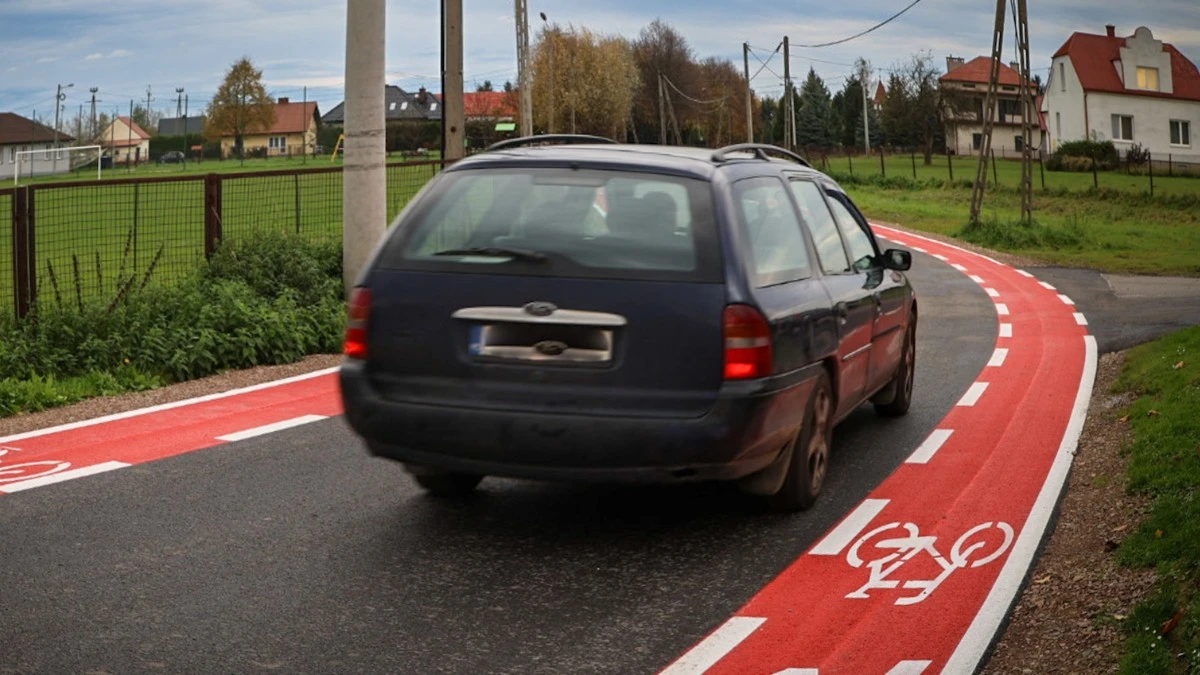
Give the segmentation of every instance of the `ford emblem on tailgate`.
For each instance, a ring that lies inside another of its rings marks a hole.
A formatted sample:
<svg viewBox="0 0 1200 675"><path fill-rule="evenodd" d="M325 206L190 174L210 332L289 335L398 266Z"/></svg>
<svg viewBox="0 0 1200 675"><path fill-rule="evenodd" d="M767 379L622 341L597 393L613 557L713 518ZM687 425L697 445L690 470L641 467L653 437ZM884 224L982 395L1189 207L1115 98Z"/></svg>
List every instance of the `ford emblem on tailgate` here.
<svg viewBox="0 0 1200 675"><path fill-rule="evenodd" d="M562 354L568 349L568 345L560 341L552 340L541 341L533 345L533 349L539 353L548 356L557 356Z"/></svg>
<svg viewBox="0 0 1200 675"><path fill-rule="evenodd" d="M552 303L544 301L536 301L526 304L523 309L527 313L536 317L545 317L550 315L558 309L557 306Z"/></svg>

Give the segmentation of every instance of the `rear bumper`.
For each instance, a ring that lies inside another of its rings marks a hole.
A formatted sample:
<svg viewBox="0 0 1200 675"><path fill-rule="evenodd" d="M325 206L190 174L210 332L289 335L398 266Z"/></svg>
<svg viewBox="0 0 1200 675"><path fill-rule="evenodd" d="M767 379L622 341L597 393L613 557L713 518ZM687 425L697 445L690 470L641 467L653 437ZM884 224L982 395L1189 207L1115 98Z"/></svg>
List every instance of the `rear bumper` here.
<svg viewBox="0 0 1200 675"><path fill-rule="evenodd" d="M371 385L362 361L344 360L339 374L346 421L365 441L372 454L431 469L521 478L575 481L674 482L697 480L730 480L746 476L769 465L797 429L817 370L811 368L768 380L732 383L724 386L711 410L699 418L625 417L496 410L430 405L384 399Z"/></svg>

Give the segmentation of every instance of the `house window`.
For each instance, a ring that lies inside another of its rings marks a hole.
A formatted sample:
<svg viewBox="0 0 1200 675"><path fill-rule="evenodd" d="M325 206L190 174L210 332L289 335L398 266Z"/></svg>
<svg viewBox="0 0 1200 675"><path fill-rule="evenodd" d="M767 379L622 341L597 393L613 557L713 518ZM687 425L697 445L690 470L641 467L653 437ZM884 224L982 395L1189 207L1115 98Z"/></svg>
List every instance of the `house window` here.
<svg viewBox="0 0 1200 675"><path fill-rule="evenodd" d="M269 148L282 151L286 150L286 146L287 136L271 136L268 141Z"/></svg>
<svg viewBox="0 0 1200 675"><path fill-rule="evenodd" d="M1056 111L1055 116L1055 126L1056 124L1055 135L1061 138L1062 133L1061 124L1061 113Z"/></svg>
<svg viewBox="0 0 1200 675"><path fill-rule="evenodd" d="M1014 137L1014 146L1015 150L1019 152L1023 151L1024 147L1024 137L1019 135Z"/></svg>
<svg viewBox="0 0 1200 675"><path fill-rule="evenodd" d="M1112 136L1113 140L1122 141L1133 141L1133 116L1125 115L1111 115L1112 125Z"/></svg>
<svg viewBox="0 0 1200 675"><path fill-rule="evenodd" d="M409 104L408 101L405 101L401 102L401 110L407 110Z"/></svg>
<svg viewBox="0 0 1200 675"><path fill-rule="evenodd" d="M1060 91L1065 92L1066 90L1065 64L1061 62L1058 64L1059 68L1058 71L1060 83Z"/></svg>
<svg viewBox="0 0 1200 675"><path fill-rule="evenodd" d="M983 134L979 133L974 133L972 137L972 144L974 150L981 150L982 146L983 138Z"/></svg>
<svg viewBox="0 0 1200 675"><path fill-rule="evenodd" d="M1170 120L1170 145L1191 147L1190 128L1190 122L1182 120Z"/></svg>
<svg viewBox="0 0 1200 675"><path fill-rule="evenodd" d="M396 102L392 101L389 105L389 111L394 111L396 107Z"/></svg>
<svg viewBox="0 0 1200 675"><path fill-rule="evenodd" d="M1138 88L1144 90L1159 91L1159 72L1157 68L1145 67L1137 67L1137 76Z"/></svg>

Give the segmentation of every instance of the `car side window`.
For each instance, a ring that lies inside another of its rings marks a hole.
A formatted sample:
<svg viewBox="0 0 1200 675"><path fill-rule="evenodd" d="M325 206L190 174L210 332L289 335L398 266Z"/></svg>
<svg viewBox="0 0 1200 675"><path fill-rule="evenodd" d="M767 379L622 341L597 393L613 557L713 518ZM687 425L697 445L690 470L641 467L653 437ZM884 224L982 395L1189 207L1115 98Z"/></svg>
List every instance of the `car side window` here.
<svg viewBox="0 0 1200 675"><path fill-rule="evenodd" d="M757 288L808 278L811 274L809 258L800 223L786 188L779 179L772 177L761 177L742 180L734 184L735 198L753 260L754 283Z"/></svg>
<svg viewBox="0 0 1200 675"><path fill-rule="evenodd" d="M800 208L802 219L812 235L822 270L828 274L846 273L851 270L844 244L833 216L820 189L815 183L805 180L793 180L788 182Z"/></svg>
<svg viewBox="0 0 1200 675"><path fill-rule="evenodd" d="M871 238L839 198L830 194L828 201L837 223L847 243L853 268L857 271L864 271L878 266L877 252Z"/></svg>

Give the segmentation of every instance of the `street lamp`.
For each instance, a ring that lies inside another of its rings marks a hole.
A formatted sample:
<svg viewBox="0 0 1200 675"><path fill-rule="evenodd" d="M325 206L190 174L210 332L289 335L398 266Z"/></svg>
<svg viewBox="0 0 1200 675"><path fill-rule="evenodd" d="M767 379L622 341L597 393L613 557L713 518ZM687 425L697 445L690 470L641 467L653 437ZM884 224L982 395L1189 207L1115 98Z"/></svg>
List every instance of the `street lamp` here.
<svg viewBox="0 0 1200 675"><path fill-rule="evenodd" d="M59 140L59 133L61 117L62 104L66 97L63 89L68 89L73 87L73 82L66 85L58 84L56 92L56 111L54 129L54 140L53 144L54 150L52 162L52 173L57 174L57 164Z"/></svg>
<svg viewBox="0 0 1200 675"><path fill-rule="evenodd" d="M554 63L555 43L552 39L550 33L550 28L545 12L539 12L540 18L542 19L544 28L544 39L550 39L549 50L549 69L550 73L549 82L549 110L548 133L552 135L555 131L555 95L556 83L554 73Z"/></svg>

